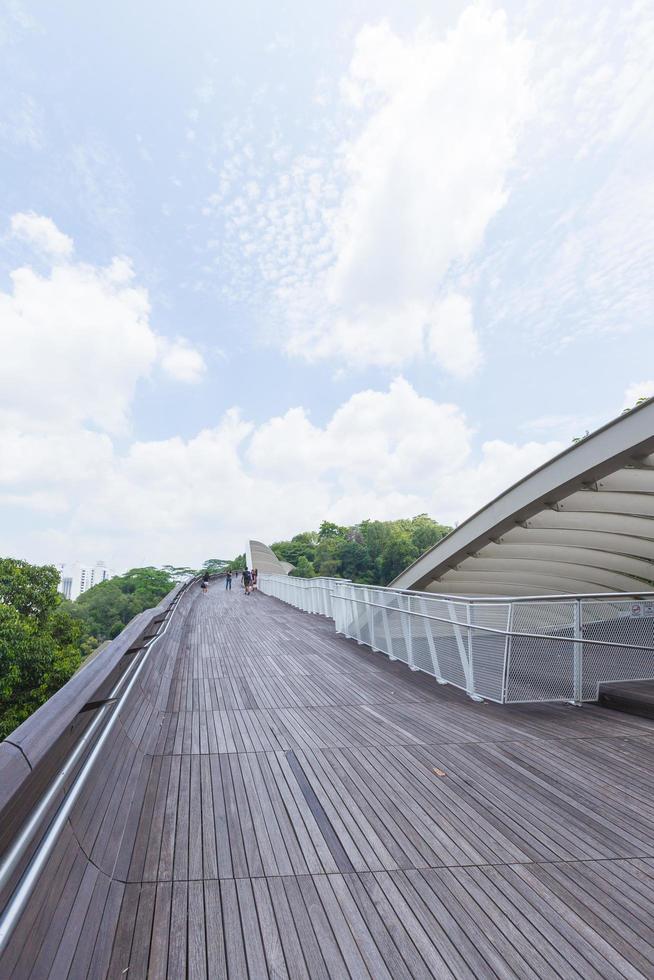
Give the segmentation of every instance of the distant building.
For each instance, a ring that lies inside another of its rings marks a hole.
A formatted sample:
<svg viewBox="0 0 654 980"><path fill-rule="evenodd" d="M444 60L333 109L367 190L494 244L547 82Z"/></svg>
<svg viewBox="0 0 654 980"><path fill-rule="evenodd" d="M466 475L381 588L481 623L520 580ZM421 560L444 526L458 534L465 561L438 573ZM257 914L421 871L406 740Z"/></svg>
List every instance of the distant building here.
<svg viewBox="0 0 654 980"><path fill-rule="evenodd" d="M61 564L57 565L60 575L60 582L57 590L67 599L73 601L80 595L92 587L109 578L113 577L116 573L106 567L105 562L98 562L92 566L76 563Z"/></svg>

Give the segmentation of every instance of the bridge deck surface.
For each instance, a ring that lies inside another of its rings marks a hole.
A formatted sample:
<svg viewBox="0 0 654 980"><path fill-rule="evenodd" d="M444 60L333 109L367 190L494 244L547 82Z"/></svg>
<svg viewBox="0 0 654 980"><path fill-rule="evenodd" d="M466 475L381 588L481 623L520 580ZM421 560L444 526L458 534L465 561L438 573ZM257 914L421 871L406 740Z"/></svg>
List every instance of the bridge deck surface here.
<svg viewBox="0 0 654 980"><path fill-rule="evenodd" d="M461 694L334 634L332 622L304 614L270 598L212 585L207 598L196 592L183 599L170 630L149 659L141 689L125 709L120 730L81 797L4 957L2 977L209 977L367 977L396 979L404 977L652 977L654 973L654 722L592 707L476 705Z"/></svg>

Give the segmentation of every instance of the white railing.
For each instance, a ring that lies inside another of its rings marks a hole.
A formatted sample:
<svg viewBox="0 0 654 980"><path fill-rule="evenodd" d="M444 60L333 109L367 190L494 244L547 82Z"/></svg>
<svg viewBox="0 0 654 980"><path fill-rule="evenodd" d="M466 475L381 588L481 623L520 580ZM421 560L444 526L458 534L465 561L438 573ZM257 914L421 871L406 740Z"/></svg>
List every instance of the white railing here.
<svg viewBox="0 0 654 980"><path fill-rule="evenodd" d="M337 584L348 584L347 580L325 577L318 577L307 579L281 575L259 574L257 586L260 590L302 610L306 612L323 615L333 619L334 613L332 595Z"/></svg>
<svg viewBox="0 0 654 980"><path fill-rule="evenodd" d="M454 597L355 584L342 579L322 578L305 579L278 575L260 575L259 589L307 612L322 614L334 620L336 631L436 678L439 683L449 683L464 690L473 698L500 702L567 701L578 702L596 700L601 682L654 679L654 593L488 599Z"/></svg>

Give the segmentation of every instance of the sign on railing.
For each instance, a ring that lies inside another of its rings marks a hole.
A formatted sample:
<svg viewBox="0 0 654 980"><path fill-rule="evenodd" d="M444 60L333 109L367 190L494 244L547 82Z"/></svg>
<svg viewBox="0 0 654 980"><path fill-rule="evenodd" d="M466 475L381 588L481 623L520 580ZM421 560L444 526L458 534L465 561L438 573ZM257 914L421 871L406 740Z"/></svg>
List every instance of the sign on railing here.
<svg viewBox="0 0 654 980"><path fill-rule="evenodd" d="M596 701L601 682L654 679L654 618L650 613L653 594L543 597L492 599L468 599L355 584L343 579L321 578L306 579L276 575L260 575L259 589L307 612L320 614L333 619L336 631L409 666L466 691L474 699L500 702L569 701Z"/></svg>

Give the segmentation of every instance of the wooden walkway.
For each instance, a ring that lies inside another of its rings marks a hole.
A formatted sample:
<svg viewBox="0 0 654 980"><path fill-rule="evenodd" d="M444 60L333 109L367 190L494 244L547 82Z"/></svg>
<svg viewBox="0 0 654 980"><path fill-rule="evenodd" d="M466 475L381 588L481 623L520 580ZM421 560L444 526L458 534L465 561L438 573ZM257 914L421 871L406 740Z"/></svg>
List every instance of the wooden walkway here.
<svg viewBox="0 0 654 980"><path fill-rule="evenodd" d="M332 622L302 613L260 594L247 599L236 585L231 594L215 583L206 598L196 591L182 599L171 628L150 657L140 688L124 711L119 732L86 787L0 965L1 978L46 978L332 978L627 978L654 977L654 722L594 707L477 705L461 694L334 634Z"/></svg>

